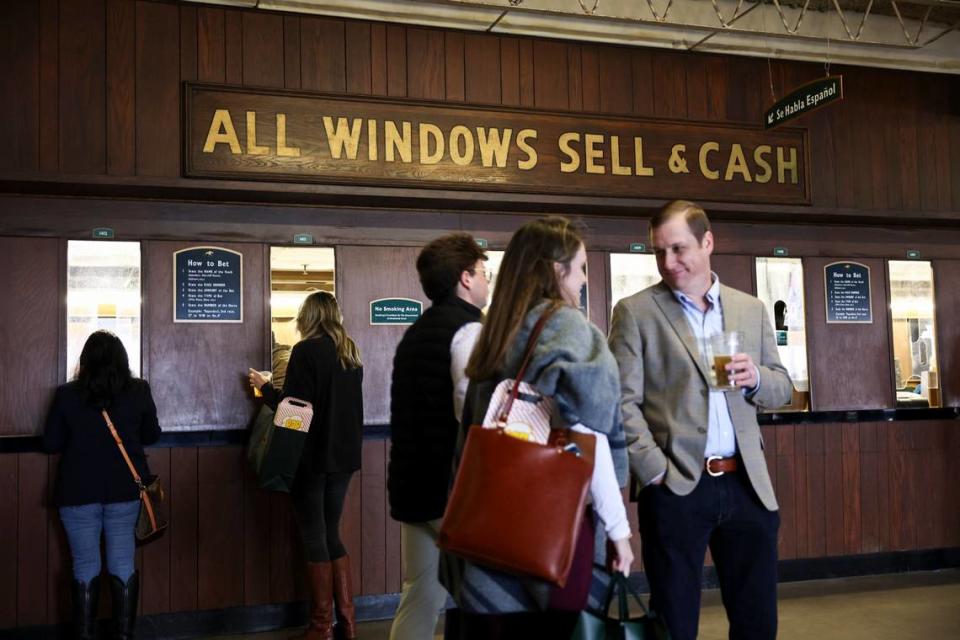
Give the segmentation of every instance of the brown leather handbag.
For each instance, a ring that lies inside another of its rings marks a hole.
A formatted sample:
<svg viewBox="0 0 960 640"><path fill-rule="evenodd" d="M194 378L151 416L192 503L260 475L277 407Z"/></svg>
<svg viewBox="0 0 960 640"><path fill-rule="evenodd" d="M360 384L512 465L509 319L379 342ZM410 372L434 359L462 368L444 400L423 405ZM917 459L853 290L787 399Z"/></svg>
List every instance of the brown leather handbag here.
<svg viewBox="0 0 960 640"><path fill-rule="evenodd" d="M439 534L438 545L446 551L476 563L516 575L537 578L561 587L565 585L574 557L575 543L584 513L593 465L594 437L565 430L554 430L547 445L508 436L503 427L489 428L475 425L470 427ZM544 312L531 334L520 370L502 415L508 416L542 328L557 307L552 306Z"/></svg>

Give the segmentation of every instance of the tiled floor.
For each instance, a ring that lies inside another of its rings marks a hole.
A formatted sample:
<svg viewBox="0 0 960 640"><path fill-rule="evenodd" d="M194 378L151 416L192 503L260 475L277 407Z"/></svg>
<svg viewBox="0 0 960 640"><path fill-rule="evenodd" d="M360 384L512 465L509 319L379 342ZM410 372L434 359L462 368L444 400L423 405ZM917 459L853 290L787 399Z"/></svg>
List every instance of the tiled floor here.
<svg viewBox="0 0 960 640"><path fill-rule="evenodd" d="M952 570L793 583L781 585L779 592L780 640L955 640L960 638L960 570ZM718 591L707 591L704 595L700 640L724 640L727 636L726 622ZM380 640L389 637L390 620L378 622L368 622L360 625L360 640ZM295 629L274 632L223 637L217 640L285 640L295 634Z"/></svg>

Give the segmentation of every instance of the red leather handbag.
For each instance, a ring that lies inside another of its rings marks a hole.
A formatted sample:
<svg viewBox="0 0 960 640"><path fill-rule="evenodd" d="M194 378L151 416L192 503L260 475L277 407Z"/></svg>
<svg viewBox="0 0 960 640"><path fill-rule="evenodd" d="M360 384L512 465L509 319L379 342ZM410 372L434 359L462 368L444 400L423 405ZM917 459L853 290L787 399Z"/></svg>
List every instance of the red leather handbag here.
<svg viewBox="0 0 960 640"><path fill-rule="evenodd" d="M593 469L594 437L556 429L546 445L509 436L502 427L488 428L476 425L470 427L438 538L439 548L479 564L513 574L541 579L560 587L565 585L573 560L577 535L580 530ZM541 316L530 337L524 359L516 378L518 382L522 379L543 326L557 307L551 307ZM520 388L517 383L509 397L503 414L507 416ZM568 446L575 441L579 449Z"/></svg>

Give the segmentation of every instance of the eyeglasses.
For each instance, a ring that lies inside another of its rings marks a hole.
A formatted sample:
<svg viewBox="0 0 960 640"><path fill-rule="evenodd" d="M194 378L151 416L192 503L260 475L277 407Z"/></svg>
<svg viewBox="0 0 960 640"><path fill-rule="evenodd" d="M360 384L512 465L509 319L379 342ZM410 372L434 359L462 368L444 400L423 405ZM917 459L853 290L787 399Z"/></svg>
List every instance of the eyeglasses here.
<svg viewBox="0 0 960 640"><path fill-rule="evenodd" d="M494 276L493 272L487 269L485 269L480 271L480 272L488 282L492 282ZM476 276L478 271L474 269L469 271L471 275Z"/></svg>

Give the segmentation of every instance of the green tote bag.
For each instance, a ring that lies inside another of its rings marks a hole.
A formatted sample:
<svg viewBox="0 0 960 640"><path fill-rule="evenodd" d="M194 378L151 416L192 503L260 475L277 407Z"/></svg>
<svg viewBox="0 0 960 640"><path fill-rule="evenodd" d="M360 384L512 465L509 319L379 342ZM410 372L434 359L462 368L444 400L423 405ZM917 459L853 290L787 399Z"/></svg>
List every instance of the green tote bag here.
<svg viewBox="0 0 960 640"><path fill-rule="evenodd" d="M663 620L647 610L637 592L629 583L628 579L620 573L615 573L610 581L601 611L582 610L571 640L669 640L669 633ZM643 615L631 618L629 608L629 596L638 604ZM616 595L618 602L618 614L615 618L609 615L610 605Z"/></svg>

